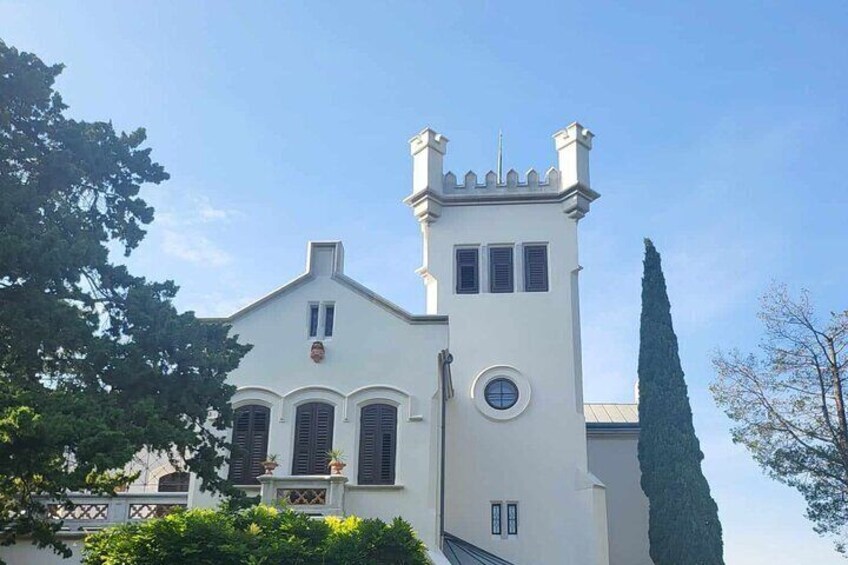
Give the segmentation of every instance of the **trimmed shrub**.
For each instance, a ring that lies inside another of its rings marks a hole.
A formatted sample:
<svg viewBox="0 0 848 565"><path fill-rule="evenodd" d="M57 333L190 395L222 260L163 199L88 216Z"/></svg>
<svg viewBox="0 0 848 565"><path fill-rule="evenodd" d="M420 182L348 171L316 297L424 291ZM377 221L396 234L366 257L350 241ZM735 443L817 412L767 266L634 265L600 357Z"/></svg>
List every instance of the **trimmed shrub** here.
<svg viewBox="0 0 848 565"><path fill-rule="evenodd" d="M238 511L205 509L178 511L162 518L116 526L91 535L86 539L83 565L311 565L386 564L423 565L429 563L424 545L407 522L397 517L389 524L377 519L363 519L355 517L315 519L291 510L262 505Z"/></svg>

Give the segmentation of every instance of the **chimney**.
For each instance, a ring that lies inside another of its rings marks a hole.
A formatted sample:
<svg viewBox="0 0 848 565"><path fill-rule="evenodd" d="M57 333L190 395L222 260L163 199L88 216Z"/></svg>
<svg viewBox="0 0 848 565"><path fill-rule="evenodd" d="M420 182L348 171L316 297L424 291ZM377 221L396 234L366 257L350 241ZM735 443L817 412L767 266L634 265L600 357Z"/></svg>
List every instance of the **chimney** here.
<svg viewBox="0 0 848 565"><path fill-rule="evenodd" d="M315 276L332 276L336 274L343 274L344 268L344 249L341 241L312 241L308 242L307 263L306 271Z"/></svg>
<svg viewBox="0 0 848 565"><path fill-rule="evenodd" d="M561 175L561 189L566 189L578 184L586 188L590 188L589 165L589 153L592 147L592 139L595 135L576 121L570 125L554 134L555 145L558 155L558 165Z"/></svg>

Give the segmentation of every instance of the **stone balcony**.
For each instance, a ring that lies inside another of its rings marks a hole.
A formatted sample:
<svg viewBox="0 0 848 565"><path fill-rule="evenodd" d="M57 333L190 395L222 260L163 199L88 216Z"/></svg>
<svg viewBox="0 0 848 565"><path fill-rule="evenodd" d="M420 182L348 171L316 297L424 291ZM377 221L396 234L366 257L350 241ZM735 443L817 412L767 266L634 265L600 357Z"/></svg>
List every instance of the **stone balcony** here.
<svg viewBox="0 0 848 565"><path fill-rule="evenodd" d="M266 474L258 477L261 487L261 502L268 505L283 504L294 510L316 516L345 516L344 502L346 486L348 478L342 475L316 475L278 476L271 474Z"/></svg>
<svg viewBox="0 0 848 565"><path fill-rule="evenodd" d="M187 506L187 493L177 492L175 493L120 493L113 496L82 494L74 494L70 497L74 504L71 509L55 502L46 502L47 514L52 518L63 521L61 532L91 531L122 523L163 516L176 508L183 508Z"/></svg>

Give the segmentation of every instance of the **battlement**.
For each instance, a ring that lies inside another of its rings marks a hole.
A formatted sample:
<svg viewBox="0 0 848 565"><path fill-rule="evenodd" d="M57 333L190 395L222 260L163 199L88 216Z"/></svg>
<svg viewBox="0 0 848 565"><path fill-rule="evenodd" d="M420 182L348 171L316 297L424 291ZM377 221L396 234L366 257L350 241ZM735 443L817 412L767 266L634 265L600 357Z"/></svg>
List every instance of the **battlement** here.
<svg viewBox="0 0 848 565"><path fill-rule="evenodd" d="M530 168L522 179L514 169L508 170L505 181L499 182L494 171L488 171L479 183L477 173L469 170L463 177L462 184L458 184L456 175L450 171L443 176L442 192L447 195L452 194L467 194L471 192L475 194L500 193L517 193L558 192L560 188L560 175L558 169L551 167L545 172L545 177L541 178L535 169Z"/></svg>
<svg viewBox="0 0 848 565"><path fill-rule="evenodd" d="M474 171L469 171L460 179L452 172L443 173L443 163L447 150L448 138L427 127L410 139L410 151L413 158L413 193L404 201L411 207L421 222L430 223L437 220L444 206L502 203L520 203L524 201L562 203L564 212L574 219L581 219L589 209L589 203L599 196L589 185L589 154L594 136L589 130L575 122L553 134L558 159L556 167L550 167L541 178L535 169L528 170L522 179L517 171L510 169L502 180L494 171L489 171L480 179Z"/></svg>

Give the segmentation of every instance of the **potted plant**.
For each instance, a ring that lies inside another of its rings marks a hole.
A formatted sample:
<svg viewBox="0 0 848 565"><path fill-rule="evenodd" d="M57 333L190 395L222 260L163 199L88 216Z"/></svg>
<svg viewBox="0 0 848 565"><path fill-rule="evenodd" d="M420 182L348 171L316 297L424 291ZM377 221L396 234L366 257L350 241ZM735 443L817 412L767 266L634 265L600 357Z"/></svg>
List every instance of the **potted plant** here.
<svg viewBox="0 0 848 565"><path fill-rule="evenodd" d="M265 474L273 474L274 470L279 466L277 462L277 454L271 454L267 456L265 461L261 462L262 467L264 468Z"/></svg>
<svg viewBox="0 0 848 565"><path fill-rule="evenodd" d="M346 465L344 461L344 452L340 449L332 449L326 453L330 459L329 466L331 470L331 474L340 475L342 474L342 471Z"/></svg>

